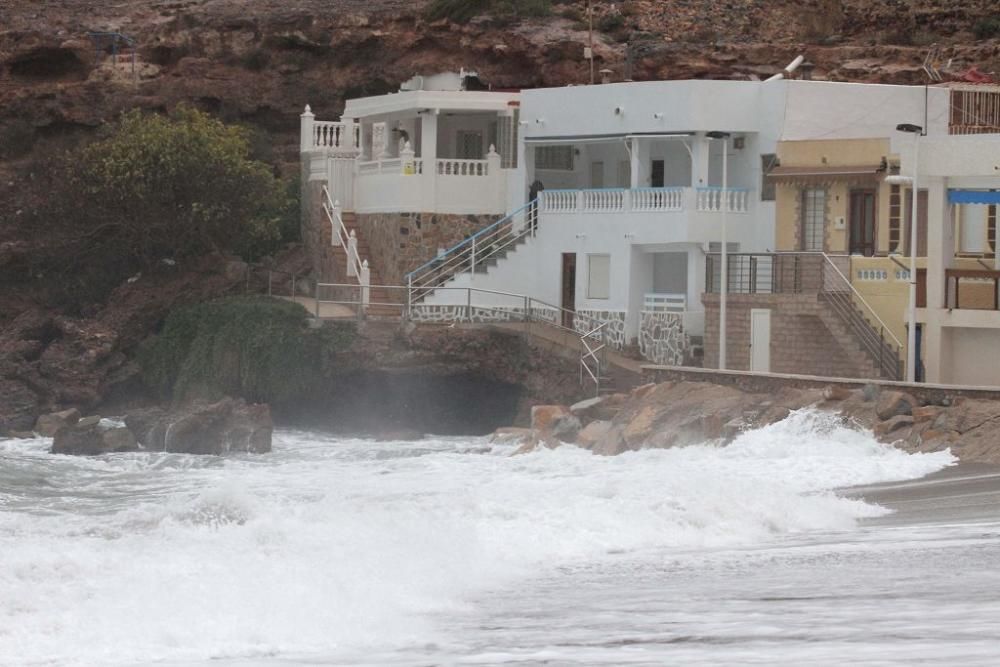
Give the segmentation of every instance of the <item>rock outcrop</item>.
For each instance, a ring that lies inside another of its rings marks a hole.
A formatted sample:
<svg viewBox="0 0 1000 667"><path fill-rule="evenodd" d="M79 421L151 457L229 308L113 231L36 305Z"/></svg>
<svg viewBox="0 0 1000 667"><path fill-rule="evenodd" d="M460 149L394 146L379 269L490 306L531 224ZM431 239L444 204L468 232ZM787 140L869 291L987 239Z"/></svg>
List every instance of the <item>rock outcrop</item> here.
<svg viewBox="0 0 1000 667"><path fill-rule="evenodd" d="M89 416L62 427L55 433L51 453L56 454L81 455L89 456L137 451L139 449L138 444L132 433L124 424L96 416Z"/></svg>
<svg viewBox="0 0 1000 667"><path fill-rule="evenodd" d="M53 437L62 428L70 426L77 423L81 418L81 412L75 408L40 416L36 422L34 431L39 435L45 437Z"/></svg>
<svg viewBox="0 0 1000 667"><path fill-rule="evenodd" d="M195 403L181 409L171 411L155 408L133 412L125 417L125 423L145 449L177 453L222 455L232 453L266 453L271 451L273 426L269 406L261 404L249 404L240 399L226 398L215 403Z"/></svg>
<svg viewBox="0 0 1000 667"><path fill-rule="evenodd" d="M727 443L745 430L762 427L785 419L793 411L809 407L838 414L846 424L871 431L876 438L911 452L939 451L948 447L961 460L1000 464L1000 399L945 397L932 404L895 389L877 391L870 387L856 389L843 385L807 389L788 387L775 393L749 393L733 387L700 382L669 382L635 388L629 395L609 401L601 414L601 401L585 402L572 409L561 406L536 407L538 417L530 430L507 431L494 442L520 442L519 454L541 446L558 447L569 433L575 433L574 443L599 455L614 455L645 448L667 448L707 442ZM582 427L562 430L561 423L565 418L581 416ZM605 418L611 406L618 406L610 420Z"/></svg>

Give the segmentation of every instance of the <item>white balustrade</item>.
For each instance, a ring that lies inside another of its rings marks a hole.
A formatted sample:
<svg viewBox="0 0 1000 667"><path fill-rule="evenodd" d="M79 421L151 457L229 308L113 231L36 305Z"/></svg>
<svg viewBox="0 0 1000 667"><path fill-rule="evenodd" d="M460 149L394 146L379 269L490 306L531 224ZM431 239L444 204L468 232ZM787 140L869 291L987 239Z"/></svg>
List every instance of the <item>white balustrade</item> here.
<svg viewBox="0 0 1000 667"><path fill-rule="evenodd" d="M358 172L360 176L379 174L404 174L411 175L423 173L423 159L405 160L401 158L391 158L389 159L361 162L358 163ZM413 167L407 168L407 164Z"/></svg>
<svg viewBox="0 0 1000 667"><path fill-rule="evenodd" d="M646 312L658 312L681 313L685 312L687 308L686 298L686 294L666 293L648 293L644 295L644 305L643 310Z"/></svg>
<svg viewBox="0 0 1000 667"><path fill-rule="evenodd" d="M559 213L573 212L577 210L577 197L578 191L572 190L545 190L540 192L541 208L544 212Z"/></svg>
<svg viewBox="0 0 1000 667"><path fill-rule="evenodd" d="M696 195L696 210L706 212L721 212L724 204L728 213L747 213L749 202L749 190L743 189L728 189L724 191L720 188L698 188Z"/></svg>
<svg viewBox="0 0 1000 667"><path fill-rule="evenodd" d="M683 200L684 188L678 187L671 188L639 188L631 191L631 209L638 212L657 211L683 211Z"/></svg>
<svg viewBox="0 0 1000 667"><path fill-rule="evenodd" d="M623 189L599 189L595 190L582 190L583 196L582 208L584 212L602 213L611 212L621 212L625 210L625 194L627 191Z"/></svg>
<svg viewBox="0 0 1000 667"><path fill-rule="evenodd" d="M489 160L456 159L437 159L437 174L448 176L489 176Z"/></svg>

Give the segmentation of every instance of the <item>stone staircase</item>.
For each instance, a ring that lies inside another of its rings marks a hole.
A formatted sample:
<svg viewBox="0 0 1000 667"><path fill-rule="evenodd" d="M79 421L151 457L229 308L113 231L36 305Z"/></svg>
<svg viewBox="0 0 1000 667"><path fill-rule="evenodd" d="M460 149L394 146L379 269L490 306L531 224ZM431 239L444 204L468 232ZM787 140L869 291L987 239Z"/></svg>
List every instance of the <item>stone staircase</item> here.
<svg viewBox="0 0 1000 667"><path fill-rule="evenodd" d="M817 315L831 335L831 340L839 346L843 354L857 370L854 374L855 377L881 378L885 375L882 370L879 360L872 355L858 338L858 332L839 314L829 307L828 300L824 294L820 293L817 297ZM859 311L856 316L863 317Z"/></svg>

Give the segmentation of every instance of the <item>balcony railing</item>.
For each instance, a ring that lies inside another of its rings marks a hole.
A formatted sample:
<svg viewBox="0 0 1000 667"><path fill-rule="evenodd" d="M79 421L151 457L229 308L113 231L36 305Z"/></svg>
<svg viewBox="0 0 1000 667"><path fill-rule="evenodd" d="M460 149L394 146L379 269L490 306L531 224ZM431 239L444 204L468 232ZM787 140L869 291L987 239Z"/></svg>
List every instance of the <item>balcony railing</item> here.
<svg viewBox="0 0 1000 667"><path fill-rule="evenodd" d="M949 309L963 309L1000 310L1000 271L955 269L946 269L945 274L946 279L945 300L945 307Z"/></svg>
<svg viewBox="0 0 1000 667"><path fill-rule="evenodd" d="M334 149L348 151L358 150L360 143L360 125L353 123L314 121L312 129L312 147L316 149Z"/></svg>
<svg viewBox="0 0 1000 667"><path fill-rule="evenodd" d="M671 187L667 188L644 188L630 189L618 188L596 189L561 189L545 190L540 193L541 212L557 214L576 213L675 212L687 209L703 212L721 212L724 205L728 213L745 214L749 212L749 190L741 189L699 188Z"/></svg>

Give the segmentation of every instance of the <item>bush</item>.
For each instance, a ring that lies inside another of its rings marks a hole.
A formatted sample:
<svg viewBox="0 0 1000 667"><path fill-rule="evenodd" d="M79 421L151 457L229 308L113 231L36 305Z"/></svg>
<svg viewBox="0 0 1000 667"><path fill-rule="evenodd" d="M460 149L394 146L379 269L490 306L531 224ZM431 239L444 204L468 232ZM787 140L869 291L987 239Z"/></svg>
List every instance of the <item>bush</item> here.
<svg viewBox="0 0 1000 667"><path fill-rule="evenodd" d="M265 297L231 297L179 308L170 313L160 334L141 345L138 357L144 383L163 398L181 401L197 398L215 399L227 395L279 406L292 404L313 397L331 374L336 353L351 343L353 331L330 328L311 329L307 327L308 312L295 302Z"/></svg>
<svg viewBox="0 0 1000 667"><path fill-rule="evenodd" d="M263 255L286 241L287 218L297 207L284 182L274 176L269 166L250 158L249 134L245 129L227 125L193 108L181 107L171 117L133 112L126 114L110 137L75 150L56 161L48 174L48 198L32 220L49 238L48 257L40 258L49 271L65 277L64 284L76 288L81 298L98 299L126 277L165 258L178 260L214 252L229 252L248 258Z"/></svg>
<svg viewBox="0 0 1000 667"><path fill-rule="evenodd" d="M617 32L625 27L625 19L621 14L615 13L610 13L602 17L598 23L598 27L601 32L610 33Z"/></svg>
<svg viewBox="0 0 1000 667"><path fill-rule="evenodd" d="M1000 36L1000 15L994 15L978 20L973 27L973 33L977 39L982 40Z"/></svg>

